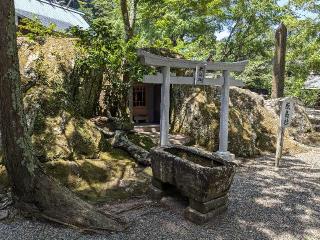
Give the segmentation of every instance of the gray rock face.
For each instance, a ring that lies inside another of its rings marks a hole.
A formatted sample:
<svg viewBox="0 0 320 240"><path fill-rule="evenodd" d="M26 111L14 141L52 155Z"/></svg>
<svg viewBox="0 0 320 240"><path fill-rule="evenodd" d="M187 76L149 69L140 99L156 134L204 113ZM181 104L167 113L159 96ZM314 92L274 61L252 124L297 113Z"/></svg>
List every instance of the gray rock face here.
<svg viewBox="0 0 320 240"><path fill-rule="evenodd" d="M294 137L294 139L299 141L299 138L301 134L303 134L314 131L311 120L310 120L305 107L303 105L297 98L294 98L295 102L294 112L293 114L291 126L289 128L289 134ZM265 103L266 108L277 118L279 117L281 105L280 102L283 98L278 98L276 99L266 100Z"/></svg>
<svg viewBox="0 0 320 240"><path fill-rule="evenodd" d="M153 173L153 178L151 192L155 197L160 197L170 191L172 191L172 187L188 198L190 206L187 208L185 216L192 221L199 223L205 222L226 207L228 191L231 185L236 169L236 164L224 160L218 156L195 148L178 145L170 145L172 146L154 148L151 150L150 155Z"/></svg>
<svg viewBox="0 0 320 240"><path fill-rule="evenodd" d="M262 97L248 90L234 87L230 89L229 137L229 145L228 150L237 156L246 157L258 155L266 151L275 152L275 147L277 131L277 119L264 106L264 101ZM172 96L171 132L185 135L190 137L194 143L203 147L210 151L218 151L219 142L220 96L219 89L212 87L192 87L185 85L173 85Z"/></svg>
<svg viewBox="0 0 320 240"><path fill-rule="evenodd" d="M6 219L8 217L9 213L9 211L7 210L0 210L0 221Z"/></svg>

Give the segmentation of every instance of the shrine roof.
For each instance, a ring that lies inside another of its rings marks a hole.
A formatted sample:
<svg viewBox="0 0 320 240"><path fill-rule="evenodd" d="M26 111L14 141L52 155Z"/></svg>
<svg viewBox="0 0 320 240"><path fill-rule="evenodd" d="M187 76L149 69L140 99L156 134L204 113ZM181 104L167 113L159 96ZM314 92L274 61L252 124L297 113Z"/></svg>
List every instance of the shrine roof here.
<svg viewBox="0 0 320 240"><path fill-rule="evenodd" d="M63 31L73 26L77 26L83 29L89 29L89 24L85 21L84 17L84 13L78 11L74 9L65 7L50 1L42 0L15 0L15 9L17 17L22 17L31 19L38 18L44 26L48 26L52 23L56 25L57 30Z"/></svg>
<svg viewBox="0 0 320 240"><path fill-rule="evenodd" d="M307 89L320 89L320 75L312 73L308 76L308 77L304 85L304 88Z"/></svg>

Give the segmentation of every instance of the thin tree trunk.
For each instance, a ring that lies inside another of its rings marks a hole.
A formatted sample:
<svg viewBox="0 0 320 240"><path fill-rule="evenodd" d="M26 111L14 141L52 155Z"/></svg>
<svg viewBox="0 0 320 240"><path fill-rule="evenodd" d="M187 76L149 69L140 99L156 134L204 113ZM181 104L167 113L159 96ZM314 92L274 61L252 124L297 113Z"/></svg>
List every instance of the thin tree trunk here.
<svg viewBox="0 0 320 240"><path fill-rule="evenodd" d="M86 229L97 230L110 230L117 231L123 228L123 222L117 218L105 213L99 212L90 205L77 197L68 190L53 179L45 174L40 164L33 154L31 143L31 139L27 132L26 121L22 101L21 87L17 49L15 19L15 13L13 0L0 0L0 113L0 128L3 147L5 165L7 170L15 199L16 206L25 212L33 215L55 221L63 224L75 226Z"/></svg>
<svg viewBox="0 0 320 240"><path fill-rule="evenodd" d="M134 31L137 13L137 10L138 0L131 0L128 5L128 0L121 0L120 5L122 16L124 26L125 38L125 42L128 43L134 36ZM120 115L124 114L128 116L131 121L132 119L132 111L133 111L130 97L132 97L129 90L128 92L124 93L124 103L120 108L121 113ZM125 57L123 60L123 66L124 72L122 76L122 81L125 83L130 83L130 74L126 69L128 66L128 61ZM130 4L130 9L129 7Z"/></svg>
<svg viewBox="0 0 320 240"><path fill-rule="evenodd" d="M272 88L272 92L271 97L274 98L279 98L284 96L284 91L285 69L285 59L286 51L287 33L287 29L286 27L282 22L276 31L275 38L275 53L274 60L273 75Z"/></svg>

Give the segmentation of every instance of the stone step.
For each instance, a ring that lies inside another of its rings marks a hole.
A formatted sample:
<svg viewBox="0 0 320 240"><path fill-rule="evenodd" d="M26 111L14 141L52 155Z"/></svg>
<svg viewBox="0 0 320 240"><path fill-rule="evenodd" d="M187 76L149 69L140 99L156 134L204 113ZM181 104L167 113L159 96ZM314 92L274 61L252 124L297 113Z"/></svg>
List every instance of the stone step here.
<svg viewBox="0 0 320 240"><path fill-rule="evenodd" d="M315 115L320 117L320 110L308 108L306 108L306 113L309 115Z"/></svg>
<svg viewBox="0 0 320 240"><path fill-rule="evenodd" d="M149 132L153 133L161 131L160 130L160 125L158 124L138 124L140 125L135 125L134 127L134 131L139 132L137 133Z"/></svg>
<svg viewBox="0 0 320 240"><path fill-rule="evenodd" d="M312 115L308 115L310 121L313 125L317 125L320 124L320 117Z"/></svg>
<svg viewBox="0 0 320 240"><path fill-rule="evenodd" d="M310 121L317 132L318 130L319 132L320 120L320 110L316 109L308 108L306 108L306 112L310 120Z"/></svg>

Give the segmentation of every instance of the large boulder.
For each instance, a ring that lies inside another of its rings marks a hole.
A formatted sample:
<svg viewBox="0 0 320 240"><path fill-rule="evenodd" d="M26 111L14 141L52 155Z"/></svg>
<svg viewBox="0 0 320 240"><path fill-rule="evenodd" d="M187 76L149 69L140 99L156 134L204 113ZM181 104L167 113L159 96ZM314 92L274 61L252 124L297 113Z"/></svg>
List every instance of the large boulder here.
<svg viewBox="0 0 320 240"><path fill-rule="evenodd" d="M101 134L95 127L93 123L80 117L75 118L67 112L61 111L57 116L44 116L40 113L39 113L35 122L33 138L34 149L37 157L43 161L46 161L60 159L80 159L87 158L91 159L98 158L103 139Z"/></svg>
<svg viewBox="0 0 320 240"><path fill-rule="evenodd" d="M79 53L75 47L76 39L60 38L49 38L41 44L31 41L25 38L18 38L20 70L24 95L24 105L29 133L32 137L35 152L38 158L43 161L47 161L61 159L87 159L98 158L103 139L101 133L97 130L92 122L86 119L81 117L82 109L80 105L87 105L89 102L76 101L72 101L73 92L70 86L76 81L74 73L76 59Z"/></svg>
<svg viewBox="0 0 320 240"><path fill-rule="evenodd" d="M294 137L297 141L298 140L302 133L303 134L313 132L314 130L312 123L309 118L307 114L306 110L302 103L296 98L294 98L295 105L292 120L291 126L288 128L290 135ZM275 99L266 100L265 105L268 110L276 116L279 116L280 113L281 103L282 98L279 98Z"/></svg>
<svg viewBox="0 0 320 240"><path fill-rule="evenodd" d="M269 111L264 105L264 99L260 96L248 90L234 87L230 91L230 107L229 130L229 150L236 155L245 157L257 155L263 152L274 152L275 150L278 121L276 114ZM202 146L211 151L217 151L219 142L219 124L220 102L220 93L218 88L212 87L173 86L172 92L171 131L175 133L180 133L188 135L193 139L195 144ZM284 148L285 150L297 145L287 134Z"/></svg>

